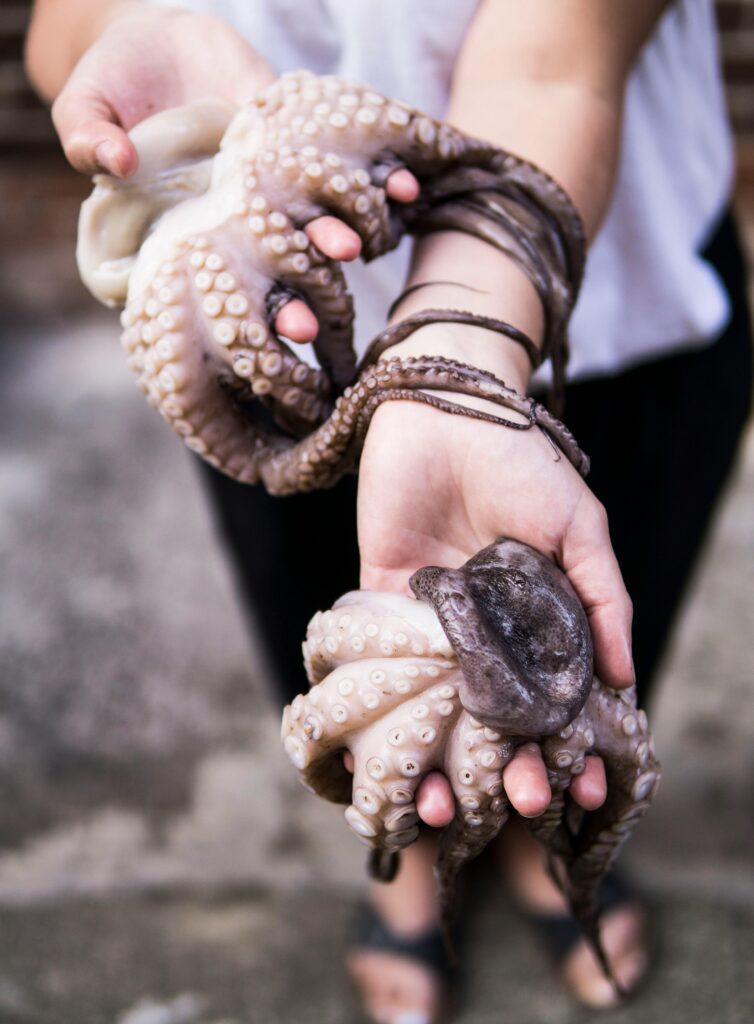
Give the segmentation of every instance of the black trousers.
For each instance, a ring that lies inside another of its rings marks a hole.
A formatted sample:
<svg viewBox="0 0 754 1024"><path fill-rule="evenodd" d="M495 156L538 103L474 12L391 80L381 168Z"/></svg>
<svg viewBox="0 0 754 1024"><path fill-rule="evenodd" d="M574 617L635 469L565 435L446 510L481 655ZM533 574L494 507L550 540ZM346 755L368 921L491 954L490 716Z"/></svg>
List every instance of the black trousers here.
<svg viewBox="0 0 754 1024"><path fill-rule="evenodd" d="M751 330L741 249L733 219L726 215L704 252L728 288L733 310L732 320L719 339L701 349L687 350L608 378L570 385L566 393L566 421L593 462L588 484L607 508L612 540L634 607L634 652L640 700L645 703L686 585L696 561L719 496L729 474L750 409L752 386ZM356 480L348 477L331 491L274 499L261 488L238 484L201 463L248 612L265 641L279 701L288 702L306 687L300 651L307 623L315 611L326 608L345 591L359 587L355 504Z"/></svg>

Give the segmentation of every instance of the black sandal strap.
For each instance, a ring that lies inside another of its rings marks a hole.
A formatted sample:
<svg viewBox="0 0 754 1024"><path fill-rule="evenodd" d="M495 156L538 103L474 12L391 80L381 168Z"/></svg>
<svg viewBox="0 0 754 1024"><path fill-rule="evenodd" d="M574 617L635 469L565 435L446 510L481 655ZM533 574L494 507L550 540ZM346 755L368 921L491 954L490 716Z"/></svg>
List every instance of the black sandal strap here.
<svg viewBox="0 0 754 1024"><path fill-rule="evenodd" d="M412 960L446 977L452 974L454 970L449 958L444 938L439 926L412 938L406 938L393 932L370 904L360 904L353 924L351 945L354 949L379 951L392 954Z"/></svg>
<svg viewBox="0 0 754 1024"><path fill-rule="evenodd" d="M562 962L576 945L584 938L584 934L576 919L569 915L561 914L549 914L524 911L527 918L537 931L553 962L558 963ZM622 904L627 904L636 898L636 894L622 874L612 872L604 879L600 889L600 915Z"/></svg>

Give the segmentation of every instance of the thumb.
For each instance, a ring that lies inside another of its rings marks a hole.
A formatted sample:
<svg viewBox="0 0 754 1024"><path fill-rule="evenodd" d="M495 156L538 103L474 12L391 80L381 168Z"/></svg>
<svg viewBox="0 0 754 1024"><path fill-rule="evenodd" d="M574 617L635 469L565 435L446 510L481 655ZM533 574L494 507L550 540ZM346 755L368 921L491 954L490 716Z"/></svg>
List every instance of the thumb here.
<svg viewBox="0 0 754 1024"><path fill-rule="evenodd" d="M52 117L66 156L73 168L88 174L104 171L118 177L128 177L136 171L138 164L136 149L126 133L118 123L114 110L104 98L73 77L63 89L52 107Z"/></svg>
<svg viewBox="0 0 754 1024"><path fill-rule="evenodd" d="M617 688L628 687L636 681L631 650L632 603L624 584L618 563L611 545L606 510L589 491L579 504L563 540L562 564L585 609L591 629L594 647L596 673L603 682Z"/></svg>

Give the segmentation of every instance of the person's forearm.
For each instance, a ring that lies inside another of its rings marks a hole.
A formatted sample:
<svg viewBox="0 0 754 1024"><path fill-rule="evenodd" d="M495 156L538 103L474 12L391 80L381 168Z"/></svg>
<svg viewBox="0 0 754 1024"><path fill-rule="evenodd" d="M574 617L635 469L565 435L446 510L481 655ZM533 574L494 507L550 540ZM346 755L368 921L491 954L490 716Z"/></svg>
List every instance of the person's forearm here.
<svg viewBox="0 0 754 1024"><path fill-rule="evenodd" d="M149 6L139 0L36 0L26 41L25 61L27 74L39 94L48 101L54 100L63 87L74 67L84 53L112 21L122 13L142 11Z"/></svg>
<svg viewBox="0 0 754 1024"><path fill-rule="evenodd" d="M455 93L448 117L451 122L470 134L486 139L540 167L563 187L581 214L589 242L594 237L608 205L616 171L620 140L621 104L617 97L600 96L578 85L562 82L514 81L491 85L478 84L474 88Z"/></svg>
<svg viewBox="0 0 754 1024"><path fill-rule="evenodd" d="M525 5L513 0L485 0L469 31L455 70L448 120L464 131L487 140L541 167L566 190L583 218L588 239L592 239L610 201L619 151L623 98L628 75L640 49L668 0L637 0L627 5L601 0L528 0ZM452 306L498 317L527 332L538 345L542 339L542 308L531 284L514 262L484 243L458 234L447 233L417 240L409 285L430 281L453 281L466 287L424 288L412 293L397 307L395 319L436 306ZM523 350L513 342L480 330L448 329L446 350L437 350L437 334L432 335L433 352L458 357L488 369L520 388L527 384L531 367ZM416 354L424 342L420 334L399 346L395 354Z"/></svg>
<svg viewBox="0 0 754 1024"><path fill-rule="evenodd" d="M464 131L487 140L541 167L567 191L582 215L589 240L593 237L610 201L619 151L623 99L628 76L642 46L669 0L632 0L628 3L605 0L551 0L486 0L473 22L462 47L454 75L448 119Z"/></svg>

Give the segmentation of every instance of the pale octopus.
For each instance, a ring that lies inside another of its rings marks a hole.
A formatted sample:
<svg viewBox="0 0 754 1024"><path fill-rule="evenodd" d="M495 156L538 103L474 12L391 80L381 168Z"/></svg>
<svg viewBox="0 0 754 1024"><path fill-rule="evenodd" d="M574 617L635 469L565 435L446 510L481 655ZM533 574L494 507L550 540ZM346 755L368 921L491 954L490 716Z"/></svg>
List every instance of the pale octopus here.
<svg viewBox="0 0 754 1024"><path fill-rule="evenodd" d="M136 126L130 134L139 154L139 170L127 181L99 174L94 192L82 207L77 255L82 279L97 297L111 305L125 302L122 342L143 393L191 449L220 470L246 483L261 481L272 494L284 494L330 486L346 472L355 470L370 417L381 401L407 398L519 429L541 426L583 474L589 463L566 428L541 405L483 371L438 357L377 361L383 350L423 324L444 319L483 325L523 345L534 363L550 355L558 387L567 353L564 329L583 273L584 241L580 218L564 192L548 176L530 164L366 88L297 71L284 76L239 110L214 99L159 113ZM402 235L449 228L476 234L509 253L527 273L541 296L545 313L545 344L541 354L526 335L504 322L455 310L437 310L406 320L374 339L359 368L352 346L353 305L340 265L320 252L301 228L322 214L334 214L361 236L363 259L370 260L396 246ZM275 314L291 297L304 297L320 323L314 349L317 365L309 365L273 329ZM405 165L422 185L418 201L404 204L387 204L384 184L390 172ZM430 392L465 392L524 414L524 424L460 406Z"/></svg>
<svg viewBox="0 0 754 1024"><path fill-rule="evenodd" d="M539 743L554 795L548 810L539 818L524 820L531 831L565 866L566 878L560 877L573 911L610 977L598 934L598 891L621 846L648 808L661 774L644 711L637 710L635 690L608 689L593 674L591 636L581 603L562 572L542 554L515 540L499 539L456 570L427 567L414 574L410 583L417 600L403 595L358 591L343 596L330 611L316 614L309 627L303 653L311 689L285 709L282 728L284 746L305 785L328 800L349 804L344 816L354 833L373 850L372 873L386 880L394 873L398 851L418 838L419 822L415 801L417 788L429 771L445 773L455 797L456 815L441 837L437 868L441 905L448 921L456 873L497 835L510 813L501 774L521 743ZM596 812L582 813L566 794L571 780L585 770L585 758L594 752L605 760L608 800ZM353 776L344 768L343 751L353 754Z"/></svg>

